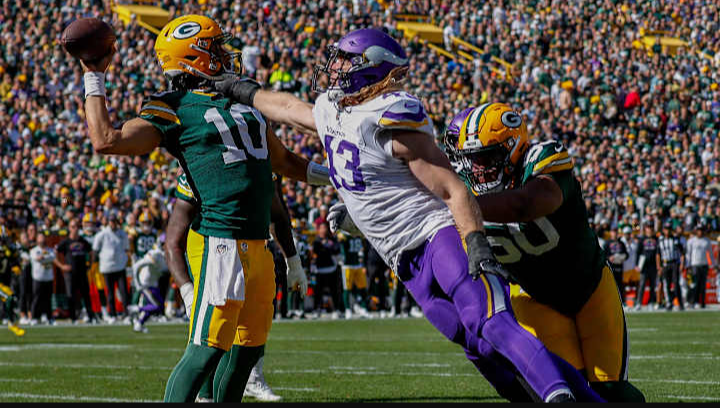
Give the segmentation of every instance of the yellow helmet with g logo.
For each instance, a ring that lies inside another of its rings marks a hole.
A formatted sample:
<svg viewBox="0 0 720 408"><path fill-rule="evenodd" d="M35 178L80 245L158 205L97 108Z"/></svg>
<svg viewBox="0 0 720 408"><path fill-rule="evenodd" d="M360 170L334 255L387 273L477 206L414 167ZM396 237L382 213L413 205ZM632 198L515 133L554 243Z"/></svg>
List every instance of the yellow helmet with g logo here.
<svg viewBox="0 0 720 408"><path fill-rule="evenodd" d="M231 39L230 33L225 33L213 19L200 15L187 15L175 19L166 24L157 37L154 48L159 62L165 75L171 78L179 74L185 73L207 80L220 80L225 73L235 73L234 59L241 57L239 52L230 52L222 46Z"/></svg>
<svg viewBox="0 0 720 408"><path fill-rule="evenodd" d="M471 185L474 192L478 194L501 190L510 184L513 172L519 164L529 145L526 123L520 114L512 109L509 105L501 103L488 103L470 110L461 112L464 117L458 127L457 137L452 148L462 159L464 176Z"/></svg>

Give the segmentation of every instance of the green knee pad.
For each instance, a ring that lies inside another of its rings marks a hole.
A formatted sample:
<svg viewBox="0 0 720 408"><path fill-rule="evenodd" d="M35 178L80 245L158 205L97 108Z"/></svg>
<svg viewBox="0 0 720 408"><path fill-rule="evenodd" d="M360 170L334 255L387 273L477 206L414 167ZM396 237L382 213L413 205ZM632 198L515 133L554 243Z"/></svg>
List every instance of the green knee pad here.
<svg viewBox="0 0 720 408"><path fill-rule="evenodd" d="M591 382L590 384L592 389L609 402L646 402L643 393L628 381L619 381L615 382Z"/></svg>
<svg viewBox="0 0 720 408"><path fill-rule="evenodd" d="M168 380L165 391L164 402L193 402L200 388L210 372L215 368L225 352L221 349L204 346L198 346L193 344L189 344L186 349L184 355L175 367Z"/></svg>
<svg viewBox="0 0 720 408"><path fill-rule="evenodd" d="M233 345L229 351L225 353L218 365L213 382L213 396L215 402L240 402L248 379L253 367L264 354L265 346L253 347L246 347Z"/></svg>

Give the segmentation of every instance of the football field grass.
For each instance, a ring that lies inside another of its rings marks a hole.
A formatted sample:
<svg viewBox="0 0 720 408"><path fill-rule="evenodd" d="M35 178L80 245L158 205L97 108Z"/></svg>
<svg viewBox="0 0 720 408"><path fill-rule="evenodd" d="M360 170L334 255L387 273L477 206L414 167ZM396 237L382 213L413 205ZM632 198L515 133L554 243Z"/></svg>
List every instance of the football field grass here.
<svg viewBox="0 0 720 408"><path fill-rule="evenodd" d="M446 340L424 319L355 320L283 321L274 323L266 351L265 375L270 385L287 402L504 402L465 358L460 348ZM0 330L0 402L93 402L158 401L162 398L167 377L185 348L186 324L149 324L149 334L136 334L127 326L30 326L24 338L17 338L5 329ZM691 311L684 313L629 313L627 317L631 349L630 380L645 393L648 402L720 402L720 311Z"/></svg>

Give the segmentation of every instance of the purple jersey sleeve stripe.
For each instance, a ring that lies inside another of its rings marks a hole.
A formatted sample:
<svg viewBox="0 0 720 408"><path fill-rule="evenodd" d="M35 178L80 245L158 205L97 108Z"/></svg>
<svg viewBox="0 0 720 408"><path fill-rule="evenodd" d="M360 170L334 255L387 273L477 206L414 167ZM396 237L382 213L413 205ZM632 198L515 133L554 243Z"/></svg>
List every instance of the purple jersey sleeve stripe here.
<svg viewBox="0 0 720 408"><path fill-rule="evenodd" d="M418 112L414 113L410 112L404 112L398 113L389 111L383 112L382 118L389 119L395 121L400 121L407 122L405 121L421 122L425 119L426 115L423 109L419 107Z"/></svg>

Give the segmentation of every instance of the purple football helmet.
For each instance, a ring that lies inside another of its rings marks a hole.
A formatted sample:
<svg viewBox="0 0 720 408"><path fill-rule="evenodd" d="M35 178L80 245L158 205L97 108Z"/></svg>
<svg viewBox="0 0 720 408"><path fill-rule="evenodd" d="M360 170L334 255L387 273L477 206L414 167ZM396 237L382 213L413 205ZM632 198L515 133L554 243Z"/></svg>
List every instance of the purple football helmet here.
<svg viewBox="0 0 720 408"><path fill-rule="evenodd" d="M388 34L378 29L366 28L352 31L344 36L336 43L328 47L329 57L327 62L323 65L315 65L312 82L312 90L319 93L328 92L328 96L331 101L337 101L344 97L355 93L367 86L380 82L395 68L409 65L409 60L404 50L397 41ZM339 57L347 60L351 63L349 69L337 69L331 68ZM318 86L318 78L321 73L329 76L329 83L326 89Z"/></svg>
<svg viewBox="0 0 720 408"><path fill-rule="evenodd" d="M474 105L463 110L453 118L444 133L443 142L445 152L448 157L455 172L462 176L468 174L472 169L472 163L459 152L458 147L459 134L463 123L474 108Z"/></svg>

